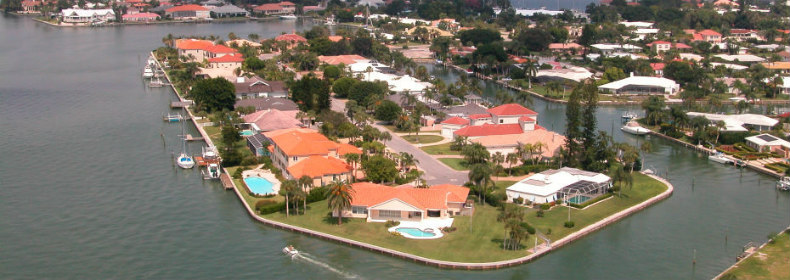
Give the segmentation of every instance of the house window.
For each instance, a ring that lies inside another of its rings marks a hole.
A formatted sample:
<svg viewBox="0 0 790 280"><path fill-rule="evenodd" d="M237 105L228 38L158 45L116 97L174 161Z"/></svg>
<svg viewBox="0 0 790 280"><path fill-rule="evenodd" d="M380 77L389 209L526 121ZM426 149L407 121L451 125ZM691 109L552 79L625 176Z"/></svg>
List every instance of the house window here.
<svg viewBox="0 0 790 280"><path fill-rule="evenodd" d="M355 214L368 214L368 211L366 207L362 206L352 206L352 213Z"/></svg>
<svg viewBox="0 0 790 280"><path fill-rule="evenodd" d="M441 215L441 211L439 210L428 210L427 212L427 216L430 217L440 217Z"/></svg>
<svg viewBox="0 0 790 280"><path fill-rule="evenodd" d="M504 121L503 119L499 119L499 123L501 124L505 122Z"/></svg>
<svg viewBox="0 0 790 280"><path fill-rule="evenodd" d="M379 217L384 218L400 218L401 216L401 211L397 210L379 210Z"/></svg>
<svg viewBox="0 0 790 280"><path fill-rule="evenodd" d="M298 157L294 156L293 159L293 161L297 161L298 159Z"/></svg>

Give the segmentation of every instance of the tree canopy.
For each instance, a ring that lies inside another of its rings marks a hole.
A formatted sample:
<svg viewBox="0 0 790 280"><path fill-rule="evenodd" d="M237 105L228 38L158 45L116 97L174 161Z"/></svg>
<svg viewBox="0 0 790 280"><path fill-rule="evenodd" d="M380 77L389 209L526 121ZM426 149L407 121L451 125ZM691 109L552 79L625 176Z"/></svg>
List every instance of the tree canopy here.
<svg viewBox="0 0 790 280"><path fill-rule="evenodd" d="M397 104L389 100L384 100L376 107L375 114L376 119L387 122L393 122L402 112L401 107Z"/></svg>
<svg viewBox="0 0 790 280"><path fill-rule="evenodd" d="M318 78L313 74L308 74L308 75L299 80L292 82L290 86L292 100L297 103L302 111L313 111L318 112L329 108L330 104L329 93L329 82Z"/></svg>
<svg viewBox="0 0 790 280"><path fill-rule="evenodd" d="M234 85L224 78L219 77L200 80L193 86L192 90L189 94L193 99L199 108L201 108L209 112L220 111L225 109L233 111L236 98Z"/></svg>
<svg viewBox="0 0 790 280"><path fill-rule="evenodd" d="M376 155L371 157L367 160L362 163L363 170L364 170L367 177L371 182L381 183L386 182L392 182L397 178L398 172L396 165L393 161L379 155Z"/></svg>
<svg viewBox="0 0 790 280"><path fill-rule="evenodd" d="M499 32L495 30L488 29L482 28L477 28L469 30L462 31L457 34L462 43L465 44L470 43L474 45L486 44L494 42L503 40Z"/></svg>

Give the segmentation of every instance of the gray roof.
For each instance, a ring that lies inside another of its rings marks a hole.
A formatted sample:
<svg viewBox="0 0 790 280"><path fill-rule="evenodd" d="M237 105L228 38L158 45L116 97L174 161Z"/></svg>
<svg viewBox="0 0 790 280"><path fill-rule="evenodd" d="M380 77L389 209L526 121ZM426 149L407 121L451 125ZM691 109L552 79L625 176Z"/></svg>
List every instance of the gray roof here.
<svg viewBox="0 0 790 280"><path fill-rule="evenodd" d="M236 107L243 107L254 106L258 110L276 109L281 111L285 111L298 110L298 106L292 101L290 99L282 98L266 97L268 98L257 98L237 100L235 104Z"/></svg>
<svg viewBox="0 0 790 280"><path fill-rule="evenodd" d="M231 4L227 4L227 5L220 6L213 9L210 11L216 14L247 14L249 13L245 10L237 6Z"/></svg>
<svg viewBox="0 0 790 280"><path fill-rule="evenodd" d="M476 104L468 103L469 104L458 106L449 107L442 110L448 115L459 115L468 116L474 114L484 114L488 112L486 108Z"/></svg>
<svg viewBox="0 0 790 280"><path fill-rule="evenodd" d="M279 95L287 95L287 91L285 88L285 83L282 81L267 81L257 76L254 76L250 78L244 78L244 82L238 82L238 79L233 83L235 87L237 95L241 95L253 93L255 94L262 93L279 93Z"/></svg>

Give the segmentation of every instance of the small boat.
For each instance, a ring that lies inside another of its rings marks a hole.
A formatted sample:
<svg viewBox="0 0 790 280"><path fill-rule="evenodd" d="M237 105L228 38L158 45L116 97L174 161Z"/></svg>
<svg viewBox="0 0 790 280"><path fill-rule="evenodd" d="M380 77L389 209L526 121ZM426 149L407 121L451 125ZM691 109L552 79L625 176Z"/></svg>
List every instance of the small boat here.
<svg viewBox="0 0 790 280"><path fill-rule="evenodd" d="M625 113L621 116L622 121L624 122L628 122L638 117L636 114L637 113L631 112L630 111Z"/></svg>
<svg viewBox="0 0 790 280"><path fill-rule="evenodd" d="M336 25L335 18L334 20L334 15L332 16L327 18L325 22L326 25Z"/></svg>
<svg viewBox="0 0 790 280"><path fill-rule="evenodd" d="M642 127L635 121L629 121L625 126L621 127L621 131L631 134L636 135L642 135L647 134L651 131L649 129Z"/></svg>
<svg viewBox="0 0 790 280"><path fill-rule="evenodd" d="M722 153L719 152L719 153L714 154L709 156L708 159L711 161L723 164L733 164L734 161L731 159L727 157Z"/></svg>
<svg viewBox="0 0 790 280"><path fill-rule="evenodd" d="M149 87L160 88L158 87L162 87L166 84L159 78L157 77L153 79L149 82Z"/></svg>
<svg viewBox="0 0 790 280"><path fill-rule="evenodd" d="M155 67L156 65L156 61L153 57L149 57L147 61L147 64L152 67Z"/></svg>
<svg viewBox="0 0 790 280"><path fill-rule="evenodd" d="M187 153L186 144L186 137L182 137L182 150L180 154L176 158L176 164L180 167L186 169L190 169L195 166L195 162L191 156ZM186 134L182 124L182 135Z"/></svg>
<svg viewBox="0 0 790 280"><path fill-rule="evenodd" d="M148 65L147 64L143 71L142 76L145 78L150 78L154 76L154 73L152 69L149 65Z"/></svg>
<svg viewBox="0 0 790 280"><path fill-rule="evenodd" d="M288 245L290 246L284 247L282 251L287 255L292 256L292 257L298 255L299 253L292 245Z"/></svg>
<svg viewBox="0 0 790 280"><path fill-rule="evenodd" d="M471 68L468 69L467 70L466 68L465 73L470 75L475 73L474 72Z"/></svg>
<svg viewBox="0 0 790 280"><path fill-rule="evenodd" d="M210 163L206 166L206 170L202 172L204 179L219 179L221 174L219 164L217 163Z"/></svg>
<svg viewBox="0 0 790 280"><path fill-rule="evenodd" d="M784 176L779 180L777 181L776 188L779 190L786 191L790 191L790 177Z"/></svg>
<svg viewBox="0 0 790 280"><path fill-rule="evenodd" d="M738 159L740 160L736 160L734 163L735 166L741 168L746 166L747 165L745 161Z"/></svg>
<svg viewBox="0 0 790 280"><path fill-rule="evenodd" d="M296 17L294 14L290 14L286 15L282 15L278 17L281 19L284 20L293 20L297 19L297 15Z"/></svg>
<svg viewBox="0 0 790 280"><path fill-rule="evenodd" d="M168 114L165 116L163 116L163 120L167 122L178 122L184 119L180 114L176 113L177 114Z"/></svg>

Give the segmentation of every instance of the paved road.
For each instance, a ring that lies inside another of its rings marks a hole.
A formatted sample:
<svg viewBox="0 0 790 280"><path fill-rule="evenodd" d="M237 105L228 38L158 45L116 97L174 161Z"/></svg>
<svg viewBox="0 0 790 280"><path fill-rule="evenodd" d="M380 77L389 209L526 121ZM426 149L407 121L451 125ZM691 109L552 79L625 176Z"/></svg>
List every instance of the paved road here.
<svg viewBox="0 0 790 280"><path fill-rule="evenodd" d="M392 140L385 142L388 148L398 153L403 152L412 154L419 162L418 167L425 172L423 177L429 185L444 184L454 184L461 185L468 181L468 177L467 172L457 171L448 167L430 155L419 149L397 135L391 132ZM345 107L344 102L333 98L331 105L332 110L340 112L344 112ZM374 123L372 126L382 131L390 131L385 128Z"/></svg>

